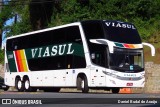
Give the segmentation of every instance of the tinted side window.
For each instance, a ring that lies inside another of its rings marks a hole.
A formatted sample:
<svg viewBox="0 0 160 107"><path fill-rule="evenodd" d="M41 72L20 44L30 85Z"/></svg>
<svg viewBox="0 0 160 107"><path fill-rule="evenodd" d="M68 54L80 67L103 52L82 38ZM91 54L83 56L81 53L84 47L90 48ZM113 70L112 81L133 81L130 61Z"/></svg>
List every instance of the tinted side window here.
<svg viewBox="0 0 160 107"><path fill-rule="evenodd" d="M80 32L79 27L68 27L66 31L67 42L72 43L73 43L77 44L81 47L77 49L77 52L81 53L81 56L75 55L76 54L68 55L66 57L67 61L66 61L68 69L69 67L72 68L84 68L86 67L86 63L84 53L83 45L81 36Z"/></svg>
<svg viewBox="0 0 160 107"><path fill-rule="evenodd" d="M14 40L11 39L7 40L7 48L6 46L7 50L8 51L9 51L13 50L14 46L13 45L13 41Z"/></svg>
<svg viewBox="0 0 160 107"><path fill-rule="evenodd" d="M92 21L90 22L82 23L83 28L87 41L88 46L89 48L91 59L93 63L104 67L108 67L108 62L107 53L108 55L107 50L107 46L103 45L95 44L90 42L89 40L92 39L104 39L105 37L105 36L104 32L103 27L100 21Z"/></svg>
<svg viewBox="0 0 160 107"><path fill-rule="evenodd" d="M28 62L30 70L34 71L43 70L63 69L81 68L82 68L86 67L86 63L84 55L83 45L81 39L80 31L78 26L71 26L73 27L68 27L54 30L47 32L49 33L43 33L46 35L40 34L41 41L39 42L34 42L36 43L31 45L41 47L37 45L42 45L40 46L56 45L63 44L72 43L74 47L76 45L83 49L75 48L75 53L81 52L83 54L79 55L75 54L65 55L49 57L46 57L34 59L28 59ZM59 46L57 49L57 52L59 52ZM64 49L68 49L66 44L66 48ZM32 40L33 42L36 40ZM51 38L50 39L50 40L47 39Z"/></svg>
<svg viewBox="0 0 160 107"><path fill-rule="evenodd" d="M98 21L93 22L95 21L91 22L82 23L83 28L85 35L88 41L90 39L95 39L104 38L104 34L102 26L102 24Z"/></svg>
<svg viewBox="0 0 160 107"><path fill-rule="evenodd" d="M31 37L29 41L29 45L28 48L37 47L45 46L55 44L64 43L66 39L65 34L65 28L60 28L62 29L53 30L39 33L28 36Z"/></svg>

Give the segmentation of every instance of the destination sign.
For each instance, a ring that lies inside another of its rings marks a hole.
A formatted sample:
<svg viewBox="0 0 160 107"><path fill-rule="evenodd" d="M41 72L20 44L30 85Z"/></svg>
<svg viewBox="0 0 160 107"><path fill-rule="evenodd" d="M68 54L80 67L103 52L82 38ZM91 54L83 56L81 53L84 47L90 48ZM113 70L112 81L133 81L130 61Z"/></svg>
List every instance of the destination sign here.
<svg viewBox="0 0 160 107"><path fill-rule="evenodd" d="M136 29L134 25L125 23L118 22L120 23L114 22L106 22L105 24L109 27L123 28L132 29Z"/></svg>

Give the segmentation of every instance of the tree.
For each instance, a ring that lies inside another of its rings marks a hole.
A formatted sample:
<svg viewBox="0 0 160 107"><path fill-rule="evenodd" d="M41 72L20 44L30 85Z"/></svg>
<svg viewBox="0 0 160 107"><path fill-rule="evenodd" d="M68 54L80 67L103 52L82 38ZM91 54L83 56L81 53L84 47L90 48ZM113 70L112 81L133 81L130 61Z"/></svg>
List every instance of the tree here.
<svg viewBox="0 0 160 107"><path fill-rule="evenodd" d="M52 0L39 0L37 3L37 0L31 0L30 4L29 2L29 6L30 20L32 25L32 29L34 30L46 28L49 22L50 23L51 21L51 17L53 12L53 8L54 4L58 3L57 2Z"/></svg>
<svg viewBox="0 0 160 107"><path fill-rule="evenodd" d="M158 32L160 28L160 0L153 0L155 1L149 0L24 0L19 0L15 2L15 0L10 0L13 1L8 3L9 6L5 6L0 14L0 24L1 22L0 28L6 29L10 29L10 33L7 34L10 35L14 35L32 31L34 30L43 29L49 27L51 27L74 22L85 20L90 20L99 19L106 20L104 19L111 20L117 20L129 22L134 23L138 29L143 40L147 40L154 35L158 36ZM17 22L10 26L4 27L2 26L7 19L16 15L20 16L19 17Z"/></svg>

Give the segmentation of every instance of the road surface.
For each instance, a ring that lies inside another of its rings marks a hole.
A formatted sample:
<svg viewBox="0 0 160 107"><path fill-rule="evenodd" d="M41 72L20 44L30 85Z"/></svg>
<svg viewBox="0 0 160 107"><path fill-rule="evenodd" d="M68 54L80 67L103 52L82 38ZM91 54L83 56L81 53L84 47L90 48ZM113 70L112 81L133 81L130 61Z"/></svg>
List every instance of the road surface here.
<svg viewBox="0 0 160 107"><path fill-rule="evenodd" d="M12 105L5 104L2 104L0 105L0 107L44 107L120 107L118 106L125 107L160 107L160 94L121 94L101 93L89 93L85 94L80 92L62 92L58 93L46 92L20 92L12 91L9 91L5 92L0 92L0 97L1 101L0 102L2 103L2 101L4 98L4 102L3 103L6 103L6 99L11 101ZM39 105L28 105L32 103L37 104Z"/></svg>

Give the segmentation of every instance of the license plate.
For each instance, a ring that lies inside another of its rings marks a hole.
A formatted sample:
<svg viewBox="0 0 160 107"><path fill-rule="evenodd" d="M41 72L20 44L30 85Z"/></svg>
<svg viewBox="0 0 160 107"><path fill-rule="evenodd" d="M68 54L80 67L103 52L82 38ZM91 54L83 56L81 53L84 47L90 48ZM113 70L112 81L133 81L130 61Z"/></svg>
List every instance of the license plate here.
<svg viewBox="0 0 160 107"><path fill-rule="evenodd" d="M127 83L126 86L133 86L133 83Z"/></svg>

